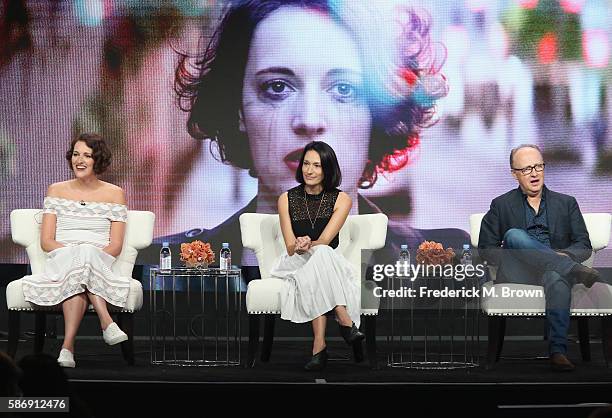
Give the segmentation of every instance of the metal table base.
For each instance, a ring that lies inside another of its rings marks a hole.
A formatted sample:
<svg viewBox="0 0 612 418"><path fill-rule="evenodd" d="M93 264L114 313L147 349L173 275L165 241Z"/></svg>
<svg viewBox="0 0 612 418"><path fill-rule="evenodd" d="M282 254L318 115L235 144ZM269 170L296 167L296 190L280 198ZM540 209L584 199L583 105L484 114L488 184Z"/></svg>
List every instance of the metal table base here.
<svg viewBox="0 0 612 418"><path fill-rule="evenodd" d="M223 366L239 366L241 362L241 326L242 308L241 269L222 270L215 268L174 268L163 272L158 269L151 269L149 288L150 337L151 365L208 367Z"/></svg>
<svg viewBox="0 0 612 418"><path fill-rule="evenodd" d="M471 298L424 298L410 297L400 303L391 298L389 307L390 327L387 339L389 350L387 365L393 368L426 369L466 369L479 366L479 324L480 314L479 297ZM392 277L389 280L389 288L394 290L407 286L417 290L423 285L429 289L440 290L450 287L454 288L479 289L478 278L469 279L459 282L446 278L428 278L424 281L411 282L409 279Z"/></svg>

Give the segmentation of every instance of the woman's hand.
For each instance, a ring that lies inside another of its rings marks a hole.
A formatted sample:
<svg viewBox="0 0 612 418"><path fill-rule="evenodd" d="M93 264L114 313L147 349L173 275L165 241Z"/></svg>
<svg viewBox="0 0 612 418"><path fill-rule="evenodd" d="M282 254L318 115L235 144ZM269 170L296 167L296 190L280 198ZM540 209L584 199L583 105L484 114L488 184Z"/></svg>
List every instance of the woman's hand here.
<svg viewBox="0 0 612 418"><path fill-rule="evenodd" d="M311 247L312 243L311 238L307 236L304 236L296 238L295 245L295 252L300 255L305 253L308 252Z"/></svg>

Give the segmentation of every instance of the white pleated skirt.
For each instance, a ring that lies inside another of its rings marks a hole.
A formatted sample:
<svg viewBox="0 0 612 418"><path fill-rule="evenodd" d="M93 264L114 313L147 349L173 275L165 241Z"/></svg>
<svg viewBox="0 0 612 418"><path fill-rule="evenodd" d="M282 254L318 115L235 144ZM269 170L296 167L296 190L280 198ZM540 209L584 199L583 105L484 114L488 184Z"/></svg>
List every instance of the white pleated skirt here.
<svg viewBox="0 0 612 418"><path fill-rule="evenodd" d="M332 310L337 306L345 306L349 315L358 328L360 324L360 314L361 310L359 273L355 269L343 256L327 245L317 245L305 254L289 256L286 252L280 256L271 272L272 277L283 279L283 285L281 291L281 318L297 323L308 322Z"/></svg>
<svg viewBox="0 0 612 418"><path fill-rule="evenodd" d="M130 283L129 278L116 276L110 268L116 259L94 245L86 244L80 244L59 248L49 253L45 265L43 273L23 277L23 292L26 301L43 306L54 306L74 295L88 291L105 299L108 303L120 307L124 307L128 296Z"/></svg>

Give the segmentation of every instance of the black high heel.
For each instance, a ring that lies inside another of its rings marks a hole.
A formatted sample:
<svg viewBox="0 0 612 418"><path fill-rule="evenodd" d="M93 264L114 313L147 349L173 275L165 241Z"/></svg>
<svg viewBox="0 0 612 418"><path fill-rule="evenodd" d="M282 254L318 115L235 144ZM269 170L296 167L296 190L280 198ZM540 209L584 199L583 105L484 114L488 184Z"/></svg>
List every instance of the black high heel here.
<svg viewBox="0 0 612 418"><path fill-rule="evenodd" d="M351 327L347 326L340 325L340 332L343 338L348 345L351 345L355 343L364 339L366 335L360 331L353 322Z"/></svg>
<svg viewBox="0 0 612 418"><path fill-rule="evenodd" d="M315 354L312 358L304 367L305 370L310 371L316 371L323 370L326 366L328 358L327 347Z"/></svg>

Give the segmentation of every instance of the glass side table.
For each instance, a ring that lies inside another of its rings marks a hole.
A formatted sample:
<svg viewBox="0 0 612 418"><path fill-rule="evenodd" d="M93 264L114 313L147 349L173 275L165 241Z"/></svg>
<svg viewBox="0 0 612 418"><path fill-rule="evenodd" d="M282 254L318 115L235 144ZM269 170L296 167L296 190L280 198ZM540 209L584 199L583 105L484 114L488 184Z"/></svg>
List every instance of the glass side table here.
<svg viewBox="0 0 612 418"><path fill-rule="evenodd" d="M389 348L387 366L394 368L425 369L453 369L479 367L480 330L479 325L480 310L479 285L478 278L467 278L459 282L452 278L433 277L427 278L419 278L415 281L402 277L388 277L388 289L407 292L412 291L412 297L407 297L401 301L390 298L389 308L389 333L386 338ZM441 292L445 290L457 292L455 297L435 296L436 292ZM425 296L421 296L421 288L425 288ZM431 291L434 296L430 296L427 290Z"/></svg>
<svg viewBox="0 0 612 418"><path fill-rule="evenodd" d="M239 366L241 357L242 282L240 269L198 268L174 268L162 271L154 267L150 272L149 303L150 337L151 363L155 365L186 366Z"/></svg>

